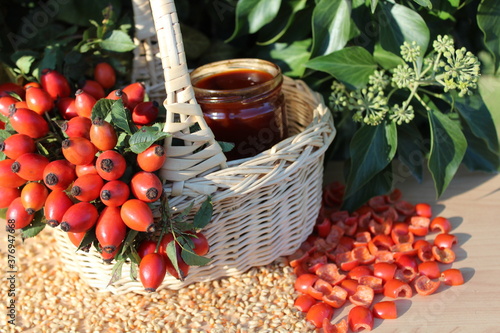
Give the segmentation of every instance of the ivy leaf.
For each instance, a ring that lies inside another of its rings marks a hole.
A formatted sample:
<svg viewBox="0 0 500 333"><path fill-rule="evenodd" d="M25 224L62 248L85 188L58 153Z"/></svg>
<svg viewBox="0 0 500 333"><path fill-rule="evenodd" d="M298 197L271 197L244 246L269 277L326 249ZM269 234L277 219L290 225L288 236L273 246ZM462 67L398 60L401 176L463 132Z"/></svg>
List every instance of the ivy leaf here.
<svg viewBox="0 0 500 333"><path fill-rule="evenodd" d="M114 100L102 98L97 101L92 110L91 117L92 121L96 119L96 118L105 119L110 113L113 107L113 105L116 101Z"/></svg>
<svg viewBox="0 0 500 333"><path fill-rule="evenodd" d="M131 38L128 34L123 31L119 30L114 30L108 33L107 33L105 37L99 44L104 50L115 52L128 52L133 50L136 46Z"/></svg>
<svg viewBox="0 0 500 333"><path fill-rule="evenodd" d="M412 0L416 3L424 7L429 7L427 8L432 9L432 4L431 0Z"/></svg>
<svg viewBox="0 0 500 333"><path fill-rule="evenodd" d="M42 221L44 220L43 213L42 211L37 211L32 223L26 227L22 228L22 239L25 239L34 237L40 233L45 227L46 225L47 224Z"/></svg>
<svg viewBox="0 0 500 333"><path fill-rule="evenodd" d="M121 259L117 261L116 262L113 267L112 272L112 276L107 286L109 286L121 279L122 273L123 264L125 263L125 259Z"/></svg>
<svg viewBox="0 0 500 333"><path fill-rule="evenodd" d="M183 43L185 51L186 57L189 59L196 59L203 55L210 46L210 39L204 34L198 30L190 26L183 24L180 25L183 38Z"/></svg>
<svg viewBox="0 0 500 333"><path fill-rule="evenodd" d="M292 43L277 43L270 45L271 48L270 55L273 60L282 70L284 75L295 77L301 77L305 70L304 63L306 63L310 56L309 49L311 45L312 39L299 40Z"/></svg>
<svg viewBox="0 0 500 333"><path fill-rule="evenodd" d="M317 57L307 62L306 67L316 70L326 72L333 76L345 84L355 88L360 88L364 86L368 83L368 78L375 70L377 66L372 56L367 50L362 47L356 46L348 47L324 56Z"/></svg>
<svg viewBox="0 0 500 333"><path fill-rule="evenodd" d="M467 147L467 143L464 135L458 125L446 115L437 110L432 110L428 112L431 135L431 142L430 153L428 163L428 167L434 180L437 196L440 197L446 189L462 161Z"/></svg>
<svg viewBox="0 0 500 333"><path fill-rule="evenodd" d="M382 10L379 11L379 29L381 46L386 50L398 55L400 54L400 48L404 41L411 42L415 41L420 46L422 58L426 51L429 43L430 36L430 32L424 19L415 11L405 6L384 1L381 5Z"/></svg>
<svg viewBox="0 0 500 333"><path fill-rule="evenodd" d="M498 154L499 150L499 141L491 114L480 95L472 95L474 96L456 97L454 105L456 109L476 137L486 141L486 148L491 150L493 152Z"/></svg>
<svg viewBox="0 0 500 333"><path fill-rule="evenodd" d="M403 59L397 55L391 52L384 50L378 42L375 46L373 54L374 60L383 68L387 70L389 70L395 68L399 65L405 63Z"/></svg>
<svg viewBox="0 0 500 333"><path fill-rule="evenodd" d="M398 158L409 170L419 183L423 180L423 166L425 163L425 155L427 148L425 144L424 139L416 126L415 126L413 122L408 124L403 124L398 127L398 145L397 152Z"/></svg>
<svg viewBox="0 0 500 333"><path fill-rule="evenodd" d="M247 34L253 34L270 22L277 16L281 4L281 0L241 0L237 2L236 9L236 22L234 31L232 35L226 42L230 41L237 37Z"/></svg>
<svg viewBox="0 0 500 333"><path fill-rule="evenodd" d="M346 44L350 35L351 13L351 9L349 1L345 0L339 0L335 1L327 0L320 0L315 7L312 16L312 22L313 44L311 53L313 57L320 55L324 55L342 49Z"/></svg>
<svg viewBox="0 0 500 333"><path fill-rule="evenodd" d="M297 13L306 7L307 0L289 0L282 3L282 4L276 17L273 21L273 24L269 24L263 27L259 33L259 40L263 41L256 43L259 45L268 45L276 42L287 32L289 27L293 24Z"/></svg>
<svg viewBox="0 0 500 333"><path fill-rule="evenodd" d="M155 142L163 139L171 135L170 134L159 129L153 126L142 126L141 129L134 133L130 138L129 142L130 148L134 153L138 154L142 152L151 146Z"/></svg>
<svg viewBox="0 0 500 333"><path fill-rule="evenodd" d="M351 212L355 211L357 209L371 198L375 196L385 194L389 192L392 188L393 176L392 165L388 164L382 171L376 174L366 183L364 187L353 193L348 197L344 199L341 209Z"/></svg>
<svg viewBox="0 0 500 333"><path fill-rule="evenodd" d="M377 126L364 125L358 129L352 138L350 145L351 157L351 166L347 177L345 198L347 198L362 188L377 174L383 170L391 162L395 155L397 148L397 132L395 123L391 122L386 122Z"/></svg>
<svg viewBox="0 0 500 333"><path fill-rule="evenodd" d="M500 158L499 154L494 152L490 150L486 143L483 139L476 136L471 130L465 123L463 131L467 141L467 149L463 160L463 164L470 170L475 171L498 172L500 168Z"/></svg>
<svg viewBox="0 0 500 333"><path fill-rule="evenodd" d="M486 47L493 57L494 59L495 73L498 70L500 62L500 2L496 0L482 0L477 9L477 23L484 35L484 42Z"/></svg>
<svg viewBox="0 0 500 333"><path fill-rule="evenodd" d="M210 195L207 198L202 204L200 208L196 213L193 219L193 224L196 229L202 229L211 221L213 212L213 206Z"/></svg>

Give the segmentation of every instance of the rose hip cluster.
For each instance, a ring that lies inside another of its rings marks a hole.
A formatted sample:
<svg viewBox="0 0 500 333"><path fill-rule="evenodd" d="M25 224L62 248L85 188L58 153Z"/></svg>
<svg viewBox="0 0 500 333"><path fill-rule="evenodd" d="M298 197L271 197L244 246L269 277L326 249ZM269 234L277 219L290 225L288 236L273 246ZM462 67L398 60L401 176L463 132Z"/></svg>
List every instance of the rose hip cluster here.
<svg viewBox="0 0 500 333"><path fill-rule="evenodd" d="M306 320L325 333L370 330L374 327L374 318L389 319L397 318L397 305L392 299L411 297L415 292L420 295L430 295L438 289L441 283L448 285L459 285L465 283L461 271L454 268L443 268L442 264L451 264L455 259L455 253L452 248L457 244L456 236L450 233L452 226L448 219L441 216L433 217L431 206L425 203L412 204L402 199L400 190L394 190L391 194L373 197L364 205L353 213L340 210L344 192L344 185L334 182L325 188L323 196L323 205L313 233L289 259L296 275L295 288L299 294L295 301L295 306L306 315ZM352 304L348 317L333 324L332 320L335 309ZM386 297L378 302L377 294ZM431 241L432 232L436 234Z"/></svg>
<svg viewBox="0 0 500 333"><path fill-rule="evenodd" d="M43 223L64 230L75 247L80 247L88 232L93 232L104 261L110 263L115 259L130 229L153 236L158 224L150 204L158 201L162 195L163 185L157 173L167 158L163 145L154 143L138 154L128 153L126 157L117 147L121 129L104 119L92 116L93 107L102 99L121 100L136 128L152 124L158 117L158 103L145 100L146 92L142 83L132 83L120 89L114 89L116 82L116 72L108 63L103 62L94 66L93 79L87 79L77 87L72 87L66 77L55 70L44 70L41 75L40 82L28 82L23 86L11 83L0 85L0 113L7 119L0 142L0 151L6 156L0 163L0 208L7 208L6 219L18 229L29 227L37 214L43 214ZM166 255L167 244L174 241L173 234L167 232L161 240L153 241L147 237L136 247L141 260L139 270L141 280L146 289L153 291L160 285L167 271L177 278L184 278L189 268L179 255L177 259L178 271ZM194 252L203 255L208 252L208 242L202 233L187 233L194 243ZM61 133L58 140L45 140L54 137ZM51 144L40 145L43 140Z"/></svg>

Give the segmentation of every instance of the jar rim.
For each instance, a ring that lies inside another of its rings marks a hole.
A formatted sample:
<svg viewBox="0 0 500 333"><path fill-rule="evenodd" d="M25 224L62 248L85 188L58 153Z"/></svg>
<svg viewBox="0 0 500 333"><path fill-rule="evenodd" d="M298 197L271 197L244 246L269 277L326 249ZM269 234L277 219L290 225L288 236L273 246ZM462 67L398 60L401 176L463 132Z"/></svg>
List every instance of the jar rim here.
<svg viewBox="0 0 500 333"><path fill-rule="evenodd" d="M271 90L280 85L283 79L281 69L278 65L267 60L255 58L236 58L234 59L222 60L206 64L196 68L190 74L191 82L194 90L197 95L206 96L221 96L234 95L245 96L263 89L264 87ZM239 69L261 70L268 73L273 76L270 80L247 87L243 88L219 90L215 89L208 89L196 87L196 82L197 82L207 77L226 71L238 70Z"/></svg>

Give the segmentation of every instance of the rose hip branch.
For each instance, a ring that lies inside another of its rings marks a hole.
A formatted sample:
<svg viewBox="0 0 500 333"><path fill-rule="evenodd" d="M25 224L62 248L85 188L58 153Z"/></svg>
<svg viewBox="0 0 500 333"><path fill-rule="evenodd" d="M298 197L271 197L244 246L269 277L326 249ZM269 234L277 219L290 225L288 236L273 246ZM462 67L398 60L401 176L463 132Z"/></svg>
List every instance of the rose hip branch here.
<svg viewBox="0 0 500 333"><path fill-rule="evenodd" d="M16 287L17 277L16 254L16 245L15 226L15 222L9 219L7 222L7 265L6 270L5 287L7 291L6 310L7 322L12 325L16 325Z"/></svg>

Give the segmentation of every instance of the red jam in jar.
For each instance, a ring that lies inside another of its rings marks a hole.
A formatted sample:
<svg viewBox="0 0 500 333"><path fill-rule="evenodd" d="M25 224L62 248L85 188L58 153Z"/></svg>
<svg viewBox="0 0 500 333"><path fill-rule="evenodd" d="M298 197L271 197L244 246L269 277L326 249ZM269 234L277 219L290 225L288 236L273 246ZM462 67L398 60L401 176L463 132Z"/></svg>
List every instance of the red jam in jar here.
<svg viewBox="0 0 500 333"><path fill-rule="evenodd" d="M206 122L214 133L216 140L234 143L235 147L231 151L226 153L228 160L252 157L265 150L287 137L287 127L284 97L281 90L283 79L280 68L276 65L270 62L258 59L233 59L204 65L194 70L191 74L191 79L194 89L196 98L202 109Z"/></svg>

